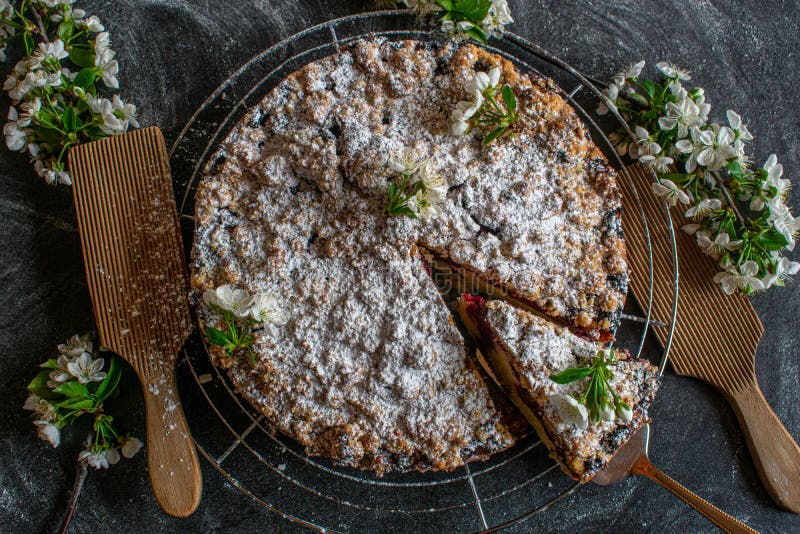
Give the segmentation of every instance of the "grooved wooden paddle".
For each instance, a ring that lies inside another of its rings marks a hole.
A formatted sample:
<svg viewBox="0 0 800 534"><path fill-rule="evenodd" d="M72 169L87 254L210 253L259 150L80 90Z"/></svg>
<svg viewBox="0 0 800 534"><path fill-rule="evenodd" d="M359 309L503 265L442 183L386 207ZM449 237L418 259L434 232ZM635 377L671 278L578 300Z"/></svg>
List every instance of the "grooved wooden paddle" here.
<svg viewBox="0 0 800 534"><path fill-rule="evenodd" d="M719 270L714 261L701 252L693 237L680 230L688 221L681 210L672 209L671 213L675 227L680 271L679 302L676 327L669 358L676 374L699 378L711 384L721 391L732 406L742 427L759 475L769 494L782 507L794 513L800 513L800 448L769 406L758 385L755 370L755 357L763 326L748 299L738 295L726 296L712 279ZM671 245L663 204L651 191L651 174L638 164L628 167L646 215L652 239L654 277L652 319L668 322L672 313L672 295L673 267ZM630 238L626 241L631 265L648 265L648 256L642 222L635 211L623 212L623 229ZM647 302L649 283L646 269L632 269L631 288L638 302ZM624 198L631 199L635 196L627 180L620 179L620 185ZM667 330L655 328L655 332L662 345L666 342Z"/></svg>
<svg viewBox="0 0 800 534"><path fill-rule="evenodd" d="M175 366L177 355L193 327L187 300L188 285L166 148L159 128L148 128L79 146L69 151L69 166L74 182L73 191L89 289L102 344L123 357L135 370L143 386L146 410L148 464L151 483L157 500L167 514L179 517L189 516L199 505L202 483L197 456L182 410L176 387Z"/></svg>

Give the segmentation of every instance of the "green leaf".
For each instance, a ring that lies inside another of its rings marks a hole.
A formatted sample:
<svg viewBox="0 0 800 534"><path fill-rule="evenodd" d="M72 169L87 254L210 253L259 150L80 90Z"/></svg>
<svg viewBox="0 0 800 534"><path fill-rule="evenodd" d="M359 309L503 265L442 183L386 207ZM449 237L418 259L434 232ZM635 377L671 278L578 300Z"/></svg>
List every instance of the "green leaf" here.
<svg viewBox="0 0 800 534"><path fill-rule="evenodd" d="M74 132L76 129L77 116L73 107L67 106L64 110L61 115L61 120L63 125L66 132Z"/></svg>
<svg viewBox="0 0 800 534"><path fill-rule="evenodd" d="M488 42L488 35L478 26L474 25L469 29L465 33L473 39L480 43L485 44Z"/></svg>
<svg viewBox="0 0 800 534"><path fill-rule="evenodd" d="M46 127L36 126L34 130L39 139L54 146L58 146L62 143L62 138L60 134L55 130Z"/></svg>
<svg viewBox="0 0 800 534"><path fill-rule="evenodd" d="M503 100L507 110L512 114L516 111L517 103L515 95L513 91L509 85L504 85L502 89L502 94Z"/></svg>
<svg viewBox="0 0 800 534"><path fill-rule="evenodd" d="M488 145L493 141L504 134L509 128L504 126L496 129L491 132L484 137L483 142L484 145Z"/></svg>
<svg viewBox="0 0 800 534"><path fill-rule="evenodd" d="M651 101L655 98L657 90L655 84L650 80L646 78L640 78L638 81L647 94Z"/></svg>
<svg viewBox="0 0 800 534"><path fill-rule="evenodd" d="M88 388L83 384L75 380L73 380L62 384L53 390L54 392L63 394L68 397L88 397L89 393Z"/></svg>
<svg viewBox="0 0 800 534"><path fill-rule="evenodd" d="M45 369L51 369L55 370L60 368L59 367L57 360L51 358L46 361L38 366Z"/></svg>
<svg viewBox="0 0 800 534"><path fill-rule="evenodd" d="M50 371L45 370L38 373L30 383L28 384L27 389L32 393L43 399L51 400L58 397L47 385L49 378Z"/></svg>
<svg viewBox="0 0 800 534"><path fill-rule="evenodd" d="M570 368L563 371L550 377L551 380L559 384L568 384L582 379L588 376L592 373L592 367L580 367Z"/></svg>
<svg viewBox="0 0 800 534"><path fill-rule="evenodd" d="M64 19L60 24L58 30L58 35L61 40L65 42L65 43L69 41L73 34L75 25L74 24L74 20L70 17Z"/></svg>
<svg viewBox="0 0 800 534"><path fill-rule="evenodd" d="M732 161L727 163L727 168L732 177L736 179L742 179L743 175L742 169L740 164L736 161Z"/></svg>
<svg viewBox="0 0 800 534"><path fill-rule="evenodd" d="M95 66L95 55L93 51L83 48L72 47L69 53L70 53L69 57L72 63L81 68L91 68Z"/></svg>
<svg viewBox="0 0 800 534"><path fill-rule="evenodd" d="M96 409L95 403L96 402L89 398L74 397L70 397L65 400L55 404L56 407L68 409L73 410L79 410L90 411Z"/></svg>
<svg viewBox="0 0 800 534"><path fill-rule="evenodd" d="M73 81L74 85L82 88L88 91L91 86L93 86L94 82L96 79L96 70L93 68L83 68L77 75Z"/></svg>
<svg viewBox="0 0 800 534"><path fill-rule="evenodd" d="M105 400L116 390L121 377L121 370L117 357L112 357L110 363L105 379L100 384L95 394L101 402Z"/></svg>
<svg viewBox="0 0 800 534"><path fill-rule="evenodd" d="M757 235L753 240L768 251L779 251L789 244L787 239L779 232L775 230L767 230Z"/></svg>
<svg viewBox="0 0 800 534"><path fill-rule="evenodd" d="M212 344L222 346L226 346L232 344L231 340L225 333L218 329L211 327L205 327L205 334L207 338Z"/></svg>
<svg viewBox="0 0 800 534"><path fill-rule="evenodd" d="M486 17L492 4L491 0L452 0L450 11L454 12L463 16L467 20L477 23L483 21Z"/></svg>

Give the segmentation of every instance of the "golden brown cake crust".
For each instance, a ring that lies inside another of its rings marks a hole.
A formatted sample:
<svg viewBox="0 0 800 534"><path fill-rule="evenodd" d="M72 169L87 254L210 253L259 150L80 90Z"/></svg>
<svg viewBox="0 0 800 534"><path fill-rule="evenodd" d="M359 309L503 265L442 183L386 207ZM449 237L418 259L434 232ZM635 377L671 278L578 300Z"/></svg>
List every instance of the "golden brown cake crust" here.
<svg viewBox="0 0 800 534"><path fill-rule="evenodd" d="M279 294L290 319L275 337L256 335L255 363L214 353L214 363L226 368L236 390L265 415L267 421L305 446L310 454L323 455L343 465L377 470L451 469L509 447L513 442L477 372L469 364L463 342L420 259L410 252L418 242L515 288L551 315L596 333L614 327L627 284L624 245L618 226L619 198L613 173L576 115L548 82L518 73L512 64L473 45L435 47L412 41L394 43L377 39L357 41L336 55L311 63L286 78L235 127L197 189L191 290L202 323L214 325L218 319L199 299L203 291L225 284ZM479 136L453 137L447 119L456 102L467 97L465 87L473 72L496 66L503 68L501 82L513 85L524 114L516 135L483 148ZM389 153L404 146L414 146L446 180L450 189L441 215L427 222L383 214L390 174L385 166Z"/></svg>

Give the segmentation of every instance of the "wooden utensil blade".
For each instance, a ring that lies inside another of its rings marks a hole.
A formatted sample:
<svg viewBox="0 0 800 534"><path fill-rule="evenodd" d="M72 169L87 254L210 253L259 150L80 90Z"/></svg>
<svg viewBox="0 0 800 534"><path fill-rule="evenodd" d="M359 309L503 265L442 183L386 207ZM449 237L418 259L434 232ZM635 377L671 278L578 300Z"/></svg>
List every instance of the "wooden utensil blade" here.
<svg viewBox="0 0 800 534"><path fill-rule="evenodd" d="M160 358L174 362L180 349L191 331L192 323L187 299L188 283L165 146L158 128L149 128L81 146L70 152L70 167L74 176L73 188L86 263L86 272L101 340L104 345L127 359L140 374L156 362L152 361L155 347Z"/></svg>

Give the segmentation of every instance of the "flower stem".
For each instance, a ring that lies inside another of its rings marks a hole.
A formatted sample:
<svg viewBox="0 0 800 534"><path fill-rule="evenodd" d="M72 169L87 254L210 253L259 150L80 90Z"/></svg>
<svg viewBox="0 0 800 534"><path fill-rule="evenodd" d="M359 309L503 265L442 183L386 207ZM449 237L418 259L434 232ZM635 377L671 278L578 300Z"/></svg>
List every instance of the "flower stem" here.
<svg viewBox="0 0 800 534"><path fill-rule="evenodd" d="M32 3L30 6L31 11L36 22L42 37L42 40L46 43L50 42L43 24L41 17Z"/></svg>
<svg viewBox="0 0 800 534"><path fill-rule="evenodd" d="M77 506L78 499L88 472L88 468L85 462L78 461L76 476L73 487L66 515L59 531L60 534L66 534L68 528L70 524Z"/></svg>
<svg viewBox="0 0 800 534"><path fill-rule="evenodd" d="M746 221L743 216L739 210L730 193L726 185L723 180L719 177L717 177L717 184L725 197L727 202L734 212L738 219L740 223L743 227L747 227Z"/></svg>

